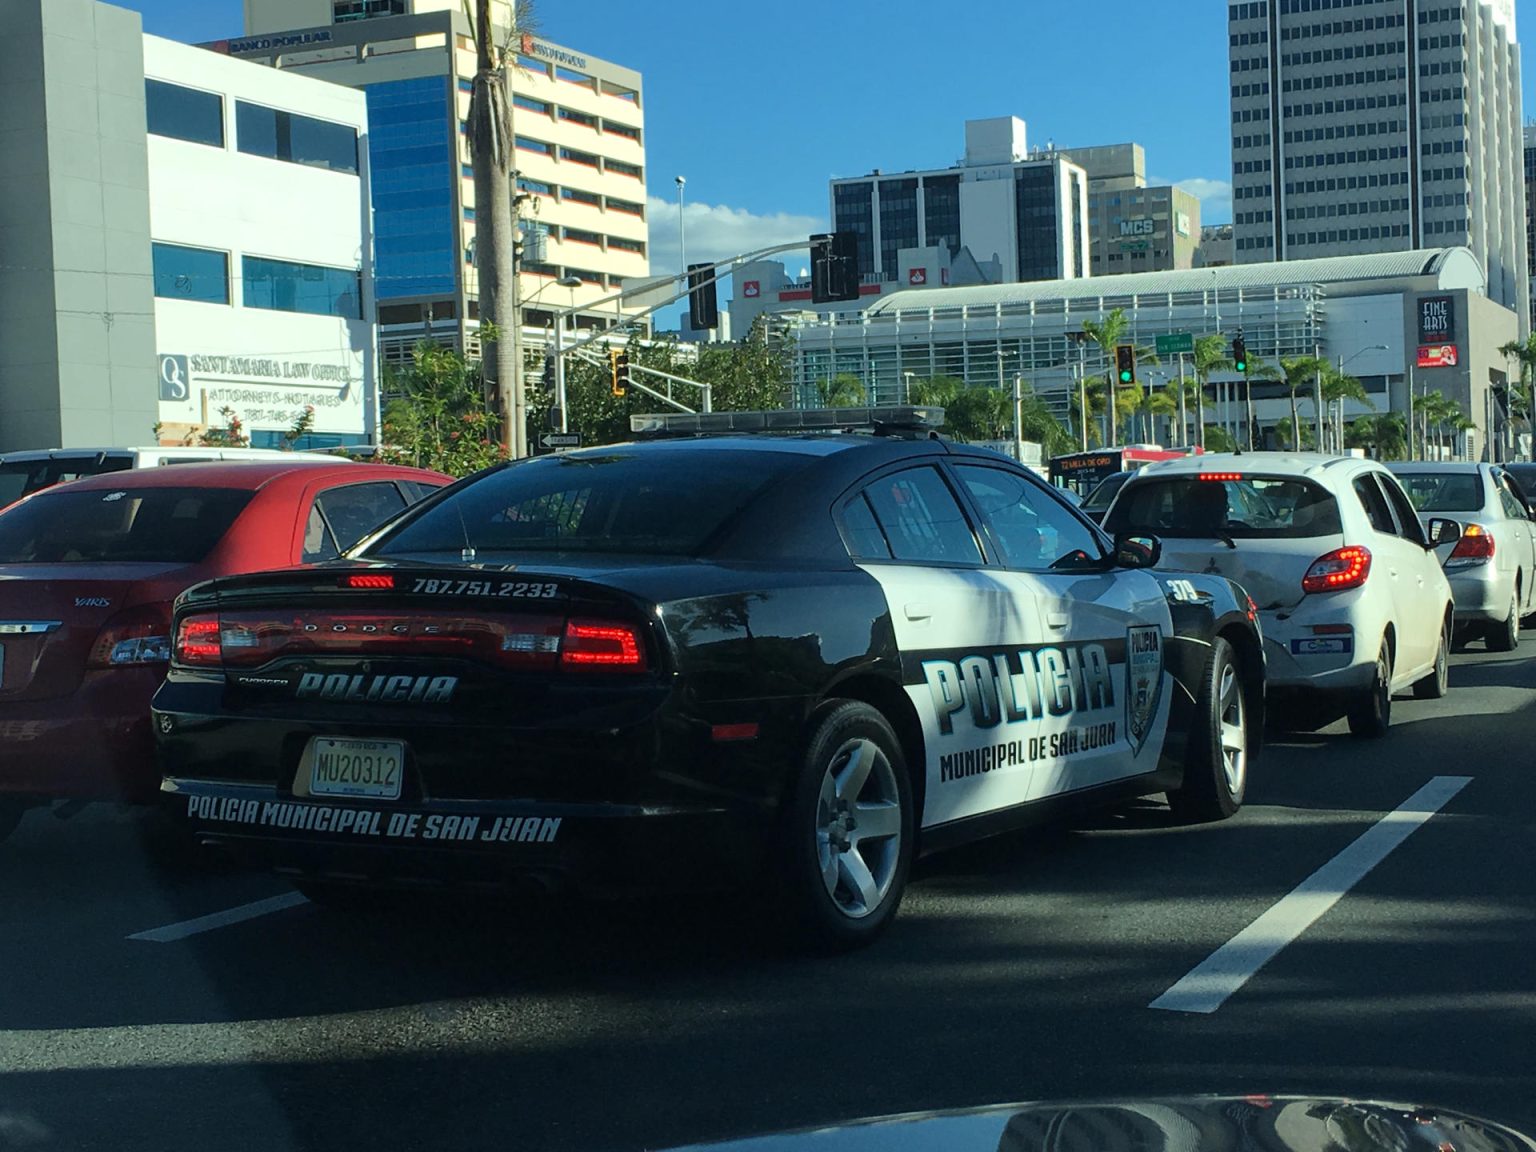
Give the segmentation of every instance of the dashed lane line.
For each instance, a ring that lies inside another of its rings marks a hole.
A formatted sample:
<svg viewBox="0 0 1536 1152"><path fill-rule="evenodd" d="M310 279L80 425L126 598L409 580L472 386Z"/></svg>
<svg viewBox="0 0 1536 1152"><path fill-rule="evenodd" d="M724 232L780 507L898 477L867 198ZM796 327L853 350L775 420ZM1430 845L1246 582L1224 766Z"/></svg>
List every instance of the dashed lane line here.
<svg viewBox="0 0 1536 1152"><path fill-rule="evenodd" d="M196 935L285 910L307 903L307 898L297 891L282 894L195 918L131 934L126 939L159 943L170 943Z"/></svg>
<svg viewBox="0 0 1536 1152"><path fill-rule="evenodd" d="M1153 1009L1206 1014L1214 1013L1274 956L1296 939L1388 855L1459 793L1473 778L1462 776L1436 776L1277 902L1148 1005Z"/></svg>

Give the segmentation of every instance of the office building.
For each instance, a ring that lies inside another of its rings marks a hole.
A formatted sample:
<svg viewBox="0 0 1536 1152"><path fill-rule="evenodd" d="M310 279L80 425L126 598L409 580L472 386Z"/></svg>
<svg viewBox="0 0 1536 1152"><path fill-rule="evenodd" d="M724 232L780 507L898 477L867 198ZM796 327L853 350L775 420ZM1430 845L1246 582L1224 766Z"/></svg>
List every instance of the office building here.
<svg viewBox="0 0 1536 1152"><path fill-rule="evenodd" d="M1320 0L1247 0L1229 5L1230 81L1236 259L1251 263L1465 245L1486 271L1489 297L1526 316L1529 277L1524 249L1524 192L1520 162L1521 92L1513 0L1358 0L1345 6Z"/></svg>
<svg viewBox="0 0 1536 1152"><path fill-rule="evenodd" d="M402 361L423 336L477 352L478 282L475 264L475 199L466 123L476 60L470 26L459 0L245 0L245 36L204 46L232 56L364 91L370 115L381 348L386 361ZM606 325L623 314L613 303L588 308L649 271L642 81L639 73L526 34L517 41L511 76L520 187L532 197L521 210L527 241L520 288L524 318L533 339L559 312L580 325ZM509 5L497 0L492 18L505 21ZM576 289L556 285L561 277L580 281Z"/></svg>
<svg viewBox="0 0 1536 1152"><path fill-rule="evenodd" d="M902 251L943 247L953 258L966 248L977 262L996 261L1001 282L1087 277L1087 177L1082 167L1058 152L1027 153L1025 122L1013 117L966 121L964 160L956 167L888 173L878 170L859 178L834 179L830 183L830 207L834 230L855 232L859 238L859 273L863 284L896 283L905 273L908 286L929 286L927 264L902 268Z"/></svg>
<svg viewBox="0 0 1536 1152"><path fill-rule="evenodd" d="M1484 274L1469 249L1454 248L1051 281L898 291L854 317L791 316L797 395L807 404L818 383L844 373L860 378L875 403L900 403L906 377L952 376L974 386L1008 386L1019 375L1065 419L1080 376L1102 375L1109 368L1095 346L1075 344L1068 336L1119 308L1129 321L1126 341L1153 348L1159 336L1244 333L1250 359L1275 364L1283 357L1323 355L1361 380L1371 403L1345 402L1341 419L1407 409L1409 391L1437 390L1457 401L1475 426L1458 448L1474 458L1487 450L1490 427L1497 446L1513 426L1503 398L1510 366L1498 348L1517 334L1521 317L1486 296ZM1213 374L1217 402L1206 409L1206 421L1237 433L1245 417L1236 373ZM1273 447L1276 426L1289 418L1290 404L1283 385L1252 383L1260 435ZM1143 384L1162 388L1181 375L1176 356L1137 367ZM1311 402L1303 397L1302 416L1312 418Z"/></svg>
<svg viewBox="0 0 1536 1152"><path fill-rule="evenodd" d="M358 148L368 123L360 94L224 59L143 33L139 14L90 0L0 0L0 98L8 114L0 138L8 157L0 192L0 449L152 444L177 443L223 421L223 407L238 415L256 445L273 445L309 408L315 418L308 445L361 443L372 438L376 389L366 157Z"/></svg>
<svg viewBox="0 0 1536 1152"><path fill-rule="evenodd" d="M1536 327L1536 125L1526 125L1523 130L1523 179L1525 195L1525 228L1529 290L1531 294L1530 313L1533 327Z"/></svg>
<svg viewBox="0 0 1536 1152"><path fill-rule="evenodd" d="M1069 159L1083 168L1088 178L1088 226L1091 274L1098 275L1191 268L1201 228L1199 199L1186 191L1172 186L1148 186L1144 150L1140 144L1128 143L1062 150Z"/></svg>
<svg viewBox="0 0 1536 1152"><path fill-rule="evenodd" d="M1225 224L1201 227L1199 242L1194 254L1192 266L1196 268L1204 268L1226 266L1234 263L1234 249L1233 224Z"/></svg>

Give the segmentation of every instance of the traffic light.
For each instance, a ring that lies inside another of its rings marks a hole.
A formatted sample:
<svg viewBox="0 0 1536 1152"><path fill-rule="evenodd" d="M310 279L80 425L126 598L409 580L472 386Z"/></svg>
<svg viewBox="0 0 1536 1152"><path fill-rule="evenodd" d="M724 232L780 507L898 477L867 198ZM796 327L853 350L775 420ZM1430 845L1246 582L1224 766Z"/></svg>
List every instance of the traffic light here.
<svg viewBox="0 0 1536 1152"><path fill-rule="evenodd" d="M556 386L556 366L554 354L546 354L542 374L542 384L552 395Z"/></svg>
<svg viewBox="0 0 1536 1152"><path fill-rule="evenodd" d="M858 235L850 231L841 231L831 234L818 234L810 237L812 270L812 302L817 304L859 299L858 248Z"/></svg>
<svg viewBox="0 0 1536 1152"><path fill-rule="evenodd" d="M1232 345L1232 357L1235 370L1239 373L1247 374L1248 365L1244 338L1240 335L1233 338Z"/></svg>
<svg viewBox="0 0 1536 1152"><path fill-rule="evenodd" d="M611 391L615 397L625 397L630 381L629 359L627 352L619 350L609 350Z"/></svg>
<svg viewBox="0 0 1536 1152"><path fill-rule="evenodd" d="M1130 385L1135 383L1135 349L1133 345L1125 344L1116 345L1115 354L1118 384L1123 385Z"/></svg>
<svg viewBox="0 0 1536 1152"><path fill-rule="evenodd" d="M708 263L689 264L688 274L689 294L689 326L695 331L717 328L719 322L717 291L713 265Z"/></svg>

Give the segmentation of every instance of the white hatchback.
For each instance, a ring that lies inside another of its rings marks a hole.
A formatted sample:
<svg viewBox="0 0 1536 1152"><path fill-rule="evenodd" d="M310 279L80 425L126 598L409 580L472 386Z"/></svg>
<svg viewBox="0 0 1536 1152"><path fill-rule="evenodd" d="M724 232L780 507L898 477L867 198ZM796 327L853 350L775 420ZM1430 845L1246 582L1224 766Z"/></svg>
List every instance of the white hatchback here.
<svg viewBox="0 0 1536 1152"><path fill-rule="evenodd" d="M1419 697L1439 697L1447 690L1449 644L1454 621L1451 589L1434 548L1460 537L1460 524L1436 517L1423 526L1392 472L1373 460L1302 453L1206 454L1147 465L1123 486L1106 515L1103 527L1113 535L1155 535L1164 542L1158 568L1219 573L1244 587L1260 611L1270 693L1295 696L1319 723L1343 710L1355 735L1382 736L1390 723L1392 693L1411 687Z"/></svg>

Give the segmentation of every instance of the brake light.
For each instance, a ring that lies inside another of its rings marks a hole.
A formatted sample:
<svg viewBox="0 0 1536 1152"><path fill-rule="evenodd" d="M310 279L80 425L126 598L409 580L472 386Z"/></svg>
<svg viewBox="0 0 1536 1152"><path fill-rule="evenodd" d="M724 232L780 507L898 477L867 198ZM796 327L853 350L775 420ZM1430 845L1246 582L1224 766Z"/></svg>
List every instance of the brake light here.
<svg viewBox="0 0 1536 1152"><path fill-rule="evenodd" d="M1371 564L1371 552L1363 546L1345 546L1325 554L1314 561L1303 577L1302 585L1304 593L1318 593L1351 589L1363 585L1370 572Z"/></svg>
<svg viewBox="0 0 1536 1152"><path fill-rule="evenodd" d="M1495 542L1493 536L1481 525L1474 523L1464 525L1463 533L1446 560L1447 567L1485 563L1493 558L1495 551Z"/></svg>
<svg viewBox="0 0 1536 1152"><path fill-rule="evenodd" d="M87 660L87 668L98 669L169 662L171 646L166 608L156 606L134 609L120 614L107 622L96 638Z"/></svg>
<svg viewBox="0 0 1536 1152"><path fill-rule="evenodd" d="M573 619L566 622L561 650L562 665L625 671L643 671L646 665L642 640L638 628L630 625L611 622Z"/></svg>
<svg viewBox="0 0 1536 1152"><path fill-rule="evenodd" d="M1200 480L1209 481L1239 481L1243 479L1243 474L1239 472L1202 472L1198 474Z"/></svg>
<svg viewBox="0 0 1536 1152"><path fill-rule="evenodd" d="M343 587L352 589L391 590L395 587L395 577L390 574L368 573L354 573L344 577L341 582Z"/></svg>
<svg viewBox="0 0 1536 1152"><path fill-rule="evenodd" d="M185 617L177 625L174 648L174 658L177 664L193 666L215 666L222 663L221 628L219 618L215 615L194 615Z"/></svg>

